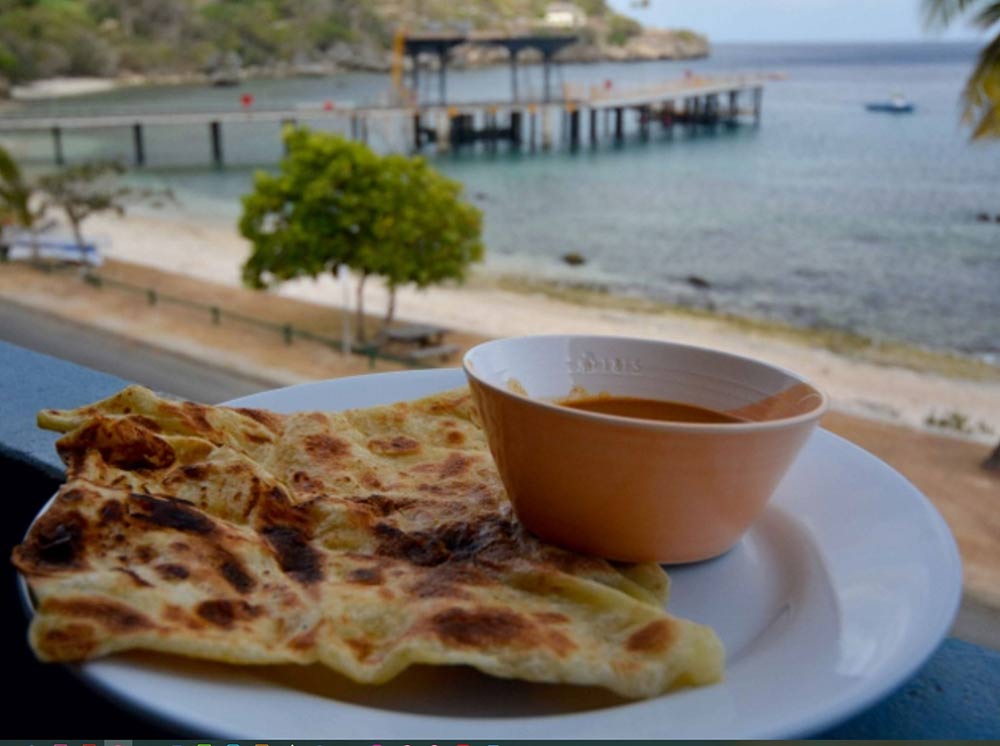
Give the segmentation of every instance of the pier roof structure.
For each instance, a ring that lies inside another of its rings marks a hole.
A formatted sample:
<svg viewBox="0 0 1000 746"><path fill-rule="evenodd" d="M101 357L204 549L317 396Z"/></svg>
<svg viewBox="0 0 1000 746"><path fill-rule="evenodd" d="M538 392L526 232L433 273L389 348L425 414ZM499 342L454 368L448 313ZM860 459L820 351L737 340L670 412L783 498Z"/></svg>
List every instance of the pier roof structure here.
<svg viewBox="0 0 1000 746"><path fill-rule="evenodd" d="M446 32L442 33L418 33L406 34L403 41L403 50L412 60L412 86L414 91L418 91L419 79L418 57L422 54L432 54L438 57L439 103L446 103L446 72L448 59L452 49L461 44L471 44L503 47L508 50L511 67L512 100L518 101L517 70L518 54L527 49L537 49L542 55L544 81L543 96L545 101L551 100L550 81L550 69L555 55L562 49L575 43L579 37L574 34L524 34L486 31L463 33Z"/></svg>

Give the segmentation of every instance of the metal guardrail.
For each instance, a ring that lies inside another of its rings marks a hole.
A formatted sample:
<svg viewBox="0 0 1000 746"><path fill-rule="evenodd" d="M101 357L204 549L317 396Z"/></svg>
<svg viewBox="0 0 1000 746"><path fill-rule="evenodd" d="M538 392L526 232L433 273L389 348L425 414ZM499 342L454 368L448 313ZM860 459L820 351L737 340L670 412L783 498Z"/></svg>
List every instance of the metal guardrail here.
<svg viewBox="0 0 1000 746"><path fill-rule="evenodd" d="M81 276L84 282L98 289L114 288L145 297L148 305L169 304L207 313L212 325L220 325L225 320L280 334L285 344L290 346L296 339L321 344L339 352L344 352L343 340L298 328L290 323L281 323L265 320L227 309L220 305L196 301L164 293L152 287L138 285L102 275L92 270L84 270ZM376 344L357 344L351 346L350 354L368 357L370 368L374 369L376 360L380 359L414 367L418 361L404 356L384 352Z"/></svg>

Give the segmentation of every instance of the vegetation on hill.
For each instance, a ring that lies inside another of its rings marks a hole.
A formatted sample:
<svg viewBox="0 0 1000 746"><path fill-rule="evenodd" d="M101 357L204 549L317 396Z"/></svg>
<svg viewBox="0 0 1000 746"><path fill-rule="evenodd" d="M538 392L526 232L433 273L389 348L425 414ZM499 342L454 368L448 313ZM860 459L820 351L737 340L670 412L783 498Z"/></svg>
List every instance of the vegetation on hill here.
<svg viewBox="0 0 1000 746"><path fill-rule="evenodd" d="M16 84L57 76L193 76L235 66L269 72L292 72L303 66L385 68L395 29L537 29L544 18L548 0L472 0L458 4L450 0L0 0L0 78ZM603 45L623 45L642 31L640 25L610 11L604 0L577 0L576 4L587 14L588 25L580 31L592 50Z"/></svg>
<svg viewBox="0 0 1000 746"><path fill-rule="evenodd" d="M226 53L235 53L245 65L265 65L316 55L337 42L364 38L387 44L382 20L361 0L0 0L0 72L15 83L59 75L87 75L106 76L127 73L192 73L212 69Z"/></svg>

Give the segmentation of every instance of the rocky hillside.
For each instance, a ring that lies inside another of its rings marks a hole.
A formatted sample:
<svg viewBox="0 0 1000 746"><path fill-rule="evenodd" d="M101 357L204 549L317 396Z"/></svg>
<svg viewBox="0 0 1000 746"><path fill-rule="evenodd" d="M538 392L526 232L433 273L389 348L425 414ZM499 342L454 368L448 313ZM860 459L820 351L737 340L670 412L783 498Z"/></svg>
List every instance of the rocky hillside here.
<svg viewBox="0 0 1000 746"><path fill-rule="evenodd" d="M516 31L558 30L545 20L551 4L542 0L383 0L0 0L0 92L8 82L17 84L57 76L140 77L160 79L198 78L225 70L262 75L321 74L344 68L388 69L394 31L400 27L415 31L473 30ZM649 30L609 9L603 0L576 0L574 12L582 42L564 51L564 58L576 60L670 58L707 55L708 41L693 32ZM503 52L469 49L459 53L457 63L486 64L503 58Z"/></svg>

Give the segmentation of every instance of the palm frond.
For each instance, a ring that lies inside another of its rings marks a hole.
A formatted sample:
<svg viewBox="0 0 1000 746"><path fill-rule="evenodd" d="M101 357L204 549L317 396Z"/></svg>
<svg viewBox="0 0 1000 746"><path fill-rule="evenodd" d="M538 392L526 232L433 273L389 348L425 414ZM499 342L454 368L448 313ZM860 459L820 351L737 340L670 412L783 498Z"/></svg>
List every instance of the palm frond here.
<svg viewBox="0 0 1000 746"><path fill-rule="evenodd" d="M988 29L1000 21L1000 2L995 1L988 4L974 15L973 24L983 29Z"/></svg>
<svg viewBox="0 0 1000 746"><path fill-rule="evenodd" d="M1000 137L1000 35L991 41L981 52L977 64L970 77L963 93L964 111L962 120L972 127L972 140Z"/></svg>
<svg viewBox="0 0 1000 746"><path fill-rule="evenodd" d="M956 18L966 13L977 6L982 4L984 0L923 0L923 9L926 25L931 28L942 28L948 25Z"/></svg>
<svg viewBox="0 0 1000 746"><path fill-rule="evenodd" d="M22 180L21 172L16 162L5 149L0 148L0 181L10 184L19 184Z"/></svg>

